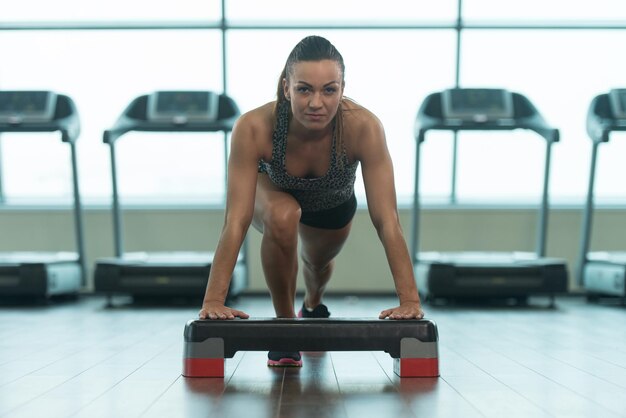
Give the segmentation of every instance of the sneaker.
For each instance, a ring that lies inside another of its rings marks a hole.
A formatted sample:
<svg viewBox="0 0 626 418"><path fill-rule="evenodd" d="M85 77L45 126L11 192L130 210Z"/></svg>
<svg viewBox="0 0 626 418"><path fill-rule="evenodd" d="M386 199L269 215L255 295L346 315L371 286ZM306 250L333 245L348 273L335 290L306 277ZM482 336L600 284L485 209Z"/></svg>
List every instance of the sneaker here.
<svg viewBox="0 0 626 418"><path fill-rule="evenodd" d="M300 352L292 352L272 351L268 351L268 360L267 365L271 367L302 367L302 361Z"/></svg>
<svg viewBox="0 0 626 418"><path fill-rule="evenodd" d="M330 318L330 313L325 305L321 303L315 307L311 312L305 306L304 301L302 307L298 314L298 318Z"/></svg>

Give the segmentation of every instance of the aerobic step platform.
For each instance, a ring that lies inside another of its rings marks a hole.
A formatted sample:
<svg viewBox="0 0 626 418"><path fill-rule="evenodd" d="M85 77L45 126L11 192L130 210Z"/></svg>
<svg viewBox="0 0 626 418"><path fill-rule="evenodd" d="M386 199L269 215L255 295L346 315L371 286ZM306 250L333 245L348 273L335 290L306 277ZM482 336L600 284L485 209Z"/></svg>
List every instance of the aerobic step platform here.
<svg viewBox="0 0 626 418"><path fill-rule="evenodd" d="M184 352L183 377L224 377L225 358L231 358L239 351L385 351L394 359L394 372L401 377L439 377L438 350L438 334L436 324L430 320L376 320L355 318L337 319L326 319L296 318L292 319L258 318L249 319L217 320L191 320L187 322L184 332Z"/></svg>

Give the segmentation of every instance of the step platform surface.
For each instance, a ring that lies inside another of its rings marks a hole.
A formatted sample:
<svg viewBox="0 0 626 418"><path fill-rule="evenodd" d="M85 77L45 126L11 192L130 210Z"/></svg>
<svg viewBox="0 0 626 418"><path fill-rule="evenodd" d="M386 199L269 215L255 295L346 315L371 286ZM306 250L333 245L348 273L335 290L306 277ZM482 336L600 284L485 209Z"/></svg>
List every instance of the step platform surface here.
<svg viewBox="0 0 626 418"><path fill-rule="evenodd" d="M292 319L274 318L252 318L228 320L191 320L187 322L184 332L184 350L183 377L224 377L224 359L231 358L239 351L384 351L394 358L394 372L401 377L435 377L439 375L438 354L438 334L436 324L429 319L413 320L365 319L361 318L327 319L296 318Z"/></svg>

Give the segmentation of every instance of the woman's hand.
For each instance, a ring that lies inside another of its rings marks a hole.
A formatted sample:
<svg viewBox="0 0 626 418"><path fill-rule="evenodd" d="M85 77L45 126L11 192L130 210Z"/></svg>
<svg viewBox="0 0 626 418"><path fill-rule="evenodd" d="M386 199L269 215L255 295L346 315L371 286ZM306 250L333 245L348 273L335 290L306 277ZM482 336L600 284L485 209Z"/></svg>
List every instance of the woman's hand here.
<svg viewBox="0 0 626 418"><path fill-rule="evenodd" d="M211 301L204 303L198 315L200 319L223 320L231 320L237 317L244 319L249 318L249 315L244 312L226 307L223 303Z"/></svg>
<svg viewBox="0 0 626 418"><path fill-rule="evenodd" d="M400 306L382 311L379 316L379 319L383 319L387 318L395 320L412 319L421 319L425 316L419 301L417 302L405 302L400 304Z"/></svg>

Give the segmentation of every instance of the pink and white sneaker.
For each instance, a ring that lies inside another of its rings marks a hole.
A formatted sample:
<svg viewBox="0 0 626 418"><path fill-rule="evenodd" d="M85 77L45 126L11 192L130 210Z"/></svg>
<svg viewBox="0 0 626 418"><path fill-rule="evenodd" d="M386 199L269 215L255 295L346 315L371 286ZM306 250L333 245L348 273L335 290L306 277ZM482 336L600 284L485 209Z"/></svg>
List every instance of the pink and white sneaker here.
<svg viewBox="0 0 626 418"><path fill-rule="evenodd" d="M268 360L267 365L271 367L302 367L302 360L300 352L292 352L272 351L268 351Z"/></svg>

